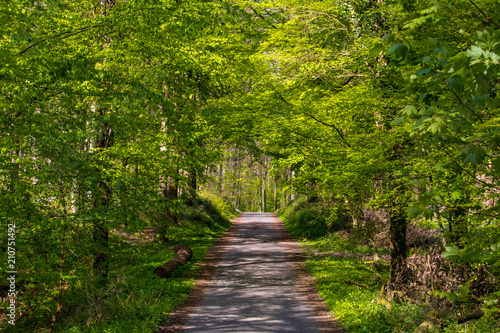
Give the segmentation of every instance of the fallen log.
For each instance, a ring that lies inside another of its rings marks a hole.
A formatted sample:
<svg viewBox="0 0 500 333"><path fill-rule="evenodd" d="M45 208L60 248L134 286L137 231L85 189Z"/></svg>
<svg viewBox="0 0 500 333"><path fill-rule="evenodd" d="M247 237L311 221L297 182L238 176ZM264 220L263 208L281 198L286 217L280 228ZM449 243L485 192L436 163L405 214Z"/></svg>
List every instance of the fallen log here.
<svg viewBox="0 0 500 333"><path fill-rule="evenodd" d="M180 244L175 244L174 249L175 255L173 259L158 267L153 271L156 275L163 278L167 278L179 267L184 264L192 258L193 253L191 249L187 246Z"/></svg>
<svg viewBox="0 0 500 333"><path fill-rule="evenodd" d="M465 314L461 316L460 315L457 319L458 324L464 323L471 320L475 319L479 319L484 315L484 311L480 310L478 310L471 313Z"/></svg>

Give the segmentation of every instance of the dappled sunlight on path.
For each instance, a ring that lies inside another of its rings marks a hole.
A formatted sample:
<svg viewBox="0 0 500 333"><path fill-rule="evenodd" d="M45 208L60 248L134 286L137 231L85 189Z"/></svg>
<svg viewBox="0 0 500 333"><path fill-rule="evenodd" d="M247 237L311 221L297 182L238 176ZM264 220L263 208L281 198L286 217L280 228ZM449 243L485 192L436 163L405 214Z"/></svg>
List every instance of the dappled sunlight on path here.
<svg viewBox="0 0 500 333"><path fill-rule="evenodd" d="M210 283L206 289L202 301L190 313L184 327L184 332L315 332L322 331L320 322L315 314L312 306L297 283L292 263L298 257L286 242L290 242L280 220L272 213L243 213L235 222L236 226L230 238L223 246L220 262Z"/></svg>

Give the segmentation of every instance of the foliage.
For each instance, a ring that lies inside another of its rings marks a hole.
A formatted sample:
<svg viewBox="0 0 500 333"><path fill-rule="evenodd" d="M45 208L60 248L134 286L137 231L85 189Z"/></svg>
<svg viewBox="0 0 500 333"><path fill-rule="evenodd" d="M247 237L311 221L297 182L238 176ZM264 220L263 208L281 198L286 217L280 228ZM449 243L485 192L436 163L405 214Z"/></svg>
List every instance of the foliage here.
<svg viewBox="0 0 500 333"><path fill-rule="evenodd" d="M24 332L34 327L43 327L52 323L52 318L46 315L51 306L52 294L61 298L62 308L56 322L52 324L54 332L101 332L107 330L112 332L125 331L155 332L158 326L166 323L167 315L184 302L194 284L196 273L207 249L230 224L227 216L234 216L234 211L228 209L228 204L222 203L220 199L214 203L210 199L200 198L195 205L181 205L182 218L178 221L180 225L168 232L170 242L163 244L154 241L154 234L151 229L140 233L123 233L111 235L112 253L108 286L104 288L95 285L90 277L83 272L77 270L70 276L63 276L63 292L58 291L57 286L51 290L40 290L41 281L45 287L50 287L51 280L47 280L48 273L37 278L27 274L30 282L20 285L18 298L21 302L21 309L31 314L29 317L21 318L15 326L5 325L5 332ZM162 279L153 274L155 268L172 258L174 254L172 247L177 241L192 247L194 254L193 259L176 271L171 279ZM42 304L48 308L42 309L35 307ZM223 212L217 206L227 208Z"/></svg>
<svg viewBox="0 0 500 333"><path fill-rule="evenodd" d="M304 196L283 212L297 237L320 237L329 231L351 227L368 239L375 231L366 210L384 210L389 224L391 248L391 287L405 288L405 277L398 287L393 278L404 275L407 254L406 233L410 219L422 219L438 228L450 252L470 264L497 265L497 257L500 166L499 145L500 2L491 0L315 1L278 0L253 2L108 0L104 1L54 0L35 2L12 0L0 5L0 192L2 225L16 223L17 260L25 324L50 328L63 319L72 300L84 290L106 289L123 244L116 236L153 230L163 242L198 232L183 220L198 219L207 235L234 211L217 217L213 206L196 196L200 186L224 212L233 209L214 195L228 198L237 209L268 211L281 209L298 194ZM7 235L0 235L1 258L6 258Z"/></svg>
<svg viewBox="0 0 500 333"><path fill-rule="evenodd" d="M306 268L315 279L316 288L330 310L344 327L353 332L413 332L430 314L437 315L430 304L409 299L403 302L391 302L384 295L383 291L389 276L389 265L383 261L376 264L372 261L362 259L362 254L366 254L368 248L356 244L354 239L347 243L345 239L333 233L320 238L304 238L301 244L308 258L305 263ZM459 325L448 308L444 313L439 314L445 332L493 332L498 326L498 313L490 310L485 316L478 320L469 321ZM302 234L297 228L301 225L307 232L307 226L292 223L286 218L285 223L289 229L297 234ZM417 266L426 264L414 262ZM438 326L435 331L443 331ZM425 296L419 293L419 297Z"/></svg>
<svg viewBox="0 0 500 333"><path fill-rule="evenodd" d="M91 323L99 321L102 300L108 297L119 271L128 279L132 273L123 271L124 253L130 253L134 259L146 260L152 247L133 247L120 237L126 235L163 233L160 238L204 237L208 240L212 234L227 226L227 219L203 199L190 209L182 204L196 195L194 183L201 181L207 166L218 160L221 154L216 142L225 129L214 127L224 115L224 109L216 112L208 100L222 96L231 82L221 82L227 75L222 71L224 55L214 52L213 45L232 35L219 33L225 29L221 21L204 19L226 12L221 4L191 1L183 3L164 1L47 1L41 2L9 1L0 6L1 35L0 46L0 130L0 194L1 198L0 217L3 225L16 223L16 264L18 284L19 318L16 328L53 329L71 313L80 312ZM7 237L4 232L0 239L2 258L6 262ZM170 186L177 194L170 197L158 189ZM183 214L187 219L200 218L197 226L183 221ZM80 309L79 304L81 297L88 308ZM119 305L122 298L111 300Z"/></svg>
<svg viewBox="0 0 500 333"><path fill-rule="evenodd" d="M350 222L343 216L339 216L337 210L332 210L327 206L312 202L303 197L300 197L289 204L280 212L280 216L291 233L298 239L316 239L330 232L350 228Z"/></svg>

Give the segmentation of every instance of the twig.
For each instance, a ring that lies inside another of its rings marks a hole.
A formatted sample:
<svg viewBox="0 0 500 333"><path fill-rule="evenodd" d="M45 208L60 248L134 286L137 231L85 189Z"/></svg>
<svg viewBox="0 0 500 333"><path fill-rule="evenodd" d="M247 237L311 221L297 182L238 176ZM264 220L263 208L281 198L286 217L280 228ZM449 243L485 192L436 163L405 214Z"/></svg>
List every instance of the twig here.
<svg viewBox="0 0 500 333"><path fill-rule="evenodd" d="M486 17L486 19L496 26L498 28L500 28L500 26L495 22L484 12L471 0L468 0L482 15Z"/></svg>
<svg viewBox="0 0 500 333"><path fill-rule="evenodd" d="M66 31L62 33L54 35L50 37L49 38L54 38L61 37L60 40L62 40L81 33L96 27L102 26L102 24L98 24L94 25L82 28L76 29L76 32ZM31 44L19 52L19 56L23 54L33 47L37 46L40 42L36 42ZM48 38L45 38L41 40L42 42L47 40ZM66 34L69 34L65 36L62 36Z"/></svg>
<svg viewBox="0 0 500 333"><path fill-rule="evenodd" d="M349 147L351 147L351 146L346 140L343 134L342 133L333 123L331 124L326 123L318 119L312 115L306 112L303 113L308 116L318 122L325 126L329 127L334 128L341 138L344 143L345 144Z"/></svg>

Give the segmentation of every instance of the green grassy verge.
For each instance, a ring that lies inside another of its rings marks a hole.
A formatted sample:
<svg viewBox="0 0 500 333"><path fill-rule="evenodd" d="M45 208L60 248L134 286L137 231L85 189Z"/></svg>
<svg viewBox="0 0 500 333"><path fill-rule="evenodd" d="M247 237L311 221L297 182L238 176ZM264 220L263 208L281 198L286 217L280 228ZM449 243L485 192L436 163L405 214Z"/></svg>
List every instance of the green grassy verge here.
<svg viewBox="0 0 500 333"><path fill-rule="evenodd" d="M237 216L237 212L229 204L215 197L206 198L195 201L194 205L183 207L180 213L180 221L181 227L171 228L168 233L168 242L164 244L153 243L131 246L121 241L114 244L122 244L124 248L117 252L120 256L114 259L116 263L123 263L114 269L105 294L100 291L90 290L91 299L98 299L102 298L103 302L86 303L85 308L77 309L74 315L59 326L56 331L76 333L125 332L136 332L140 333L155 332L158 327L167 324L167 315L184 302L195 284L195 277L201 266L199 264L204 260L207 250L230 225L229 219ZM155 268L173 258L174 254L172 248L174 244L179 242L185 244L193 250L193 258L186 264L180 267L171 278L166 279L157 277L153 272Z"/></svg>
<svg viewBox="0 0 500 333"><path fill-rule="evenodd" d="M168 241L164 244L158 241L144 240L147 234L128 235L114 232L110 233L110 270L106 286L98 287L92 279L65 277L68 282L64 287L64 292L60 294L62 309L57 314L56 320L51 319L49 309L41 316L20 318L16 326L8 325L5 332L40 332L45 331L79 333L124 332L138 332L142 333L155 332L159 326L167 325L168 315L185 301L195 283L195 278L208 249L230 225L230 219L239 215L232 206L220 199L205 196L188 205L182 205L178 213L178 225L172 225L167 232ZM168 279L158 277L153 273L155 268L173 258L174 254L173 247L177 243L185 244L193 250L193 257L189 262L182 266ZM81 271L76 272L75 276L91 277L86 266L82 265ZM53 297L58 297L55 289Z"/></svg>
<svg viewBox="0 0 500 333"><path fill-rule="evenodd" d="M327 256L323 258L311 258L306 261L306 267L308 271L315 279L320 296L324 299L327 306L335 315L339 322L351 332L413 332L419 324L419 321L425 314L427 308L410 304L389 304L379 298L380 291L384 283L388 278L388 264L379 265L379 272L375 271L370 267L373 262L354 258ZM318 250L314 242L308 242L301 245ZM331 237L333 245L338 237Z"/></svg>
<svg viewBox="0 0 500 333"><path fill-rule="evenodd" d="M282 211L280 216L288 230L300 241L308 257L305 263L306 269L314 277L317 289L329 309L346 329L350 332L369 333L402 332L414 332L429 313L429 307L422 303L401 303L389 302L379 295L389 277L389 266L387 262L377 263L375 270L372 261L349 255L353 253L362 254L369 254L369 248L354 237L345 237L346 231L336 231L327 224L328 218L325 214L325 210L313 204L301 200L292 204ZM433 330L427 332L442 332L446 333L457 332L465 333L474 332L500 332L498 320L485 316L479 320L473 320L463 324L445 320ZM380 253L387 253L389 249L378 249ZM346 254L340 256L338 252ZM334 257L330 254L335 251Z"/></svg>
<svg viewBox="0 0 500 333"><path fill-rule="evenodd" d="M168 279L160 278L153 274L154 269L174 256L173 250L166 247L152 256L148 257L143 254L135 257L135 263L129 267L122 267L113 271L110 279L112 282L108 287L105 294L98 290L86 290L87 302L80 308L75 310L75 314L59 325L55 331L63 332L155 332L158 326L165 325L167 319L166 314L170 313L186 299L195 283L195 276L200 266L196 264L203 261L206 251L220 233L210 238L194 237L182 242L192 248L194 254L192 259L176 271L173 277ZM94 302L88 302L91 298Z"/></svg>

